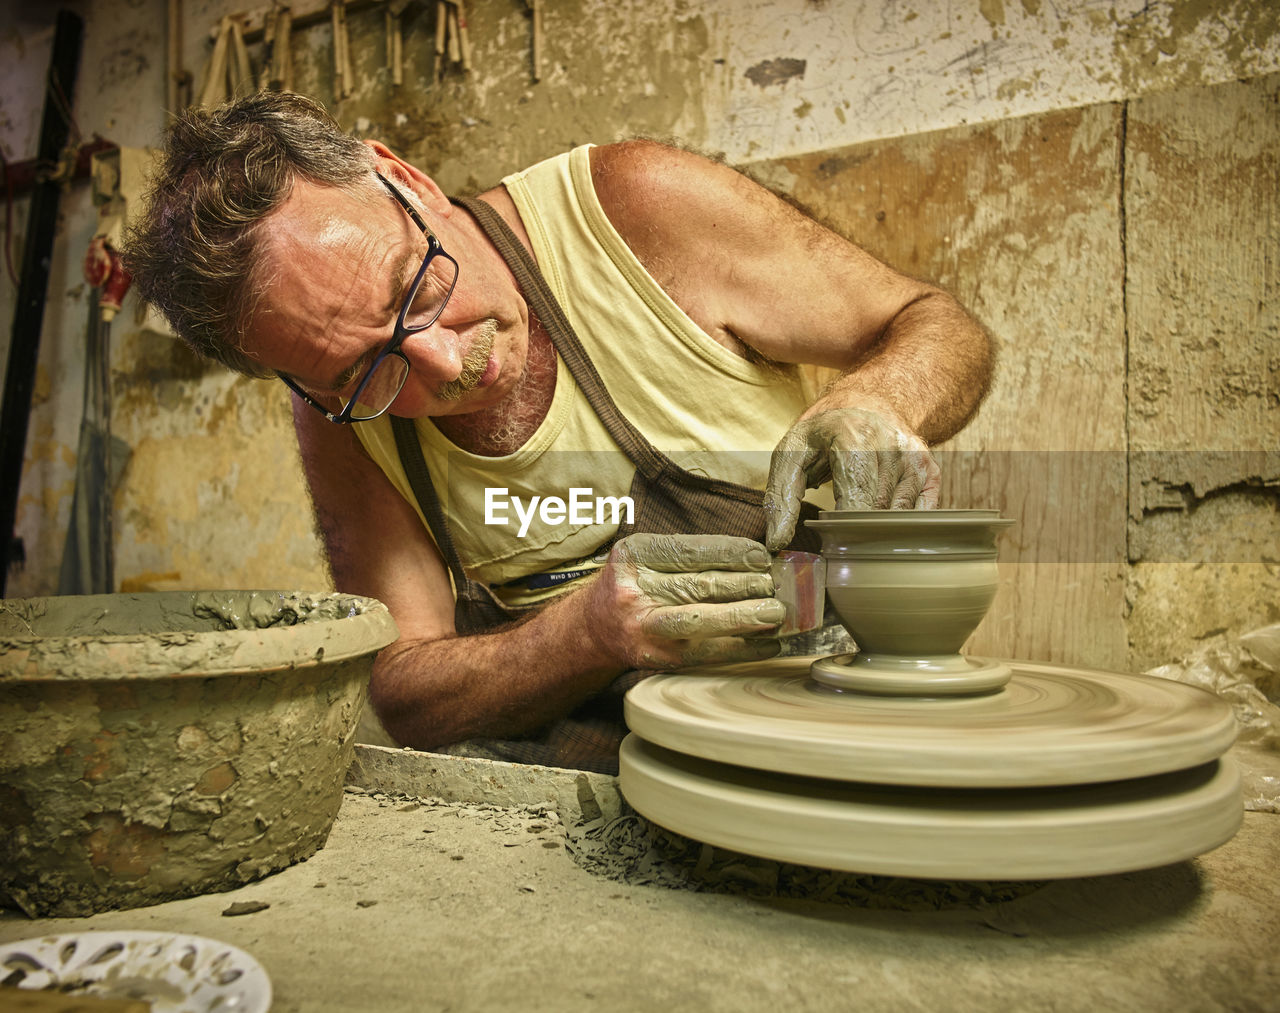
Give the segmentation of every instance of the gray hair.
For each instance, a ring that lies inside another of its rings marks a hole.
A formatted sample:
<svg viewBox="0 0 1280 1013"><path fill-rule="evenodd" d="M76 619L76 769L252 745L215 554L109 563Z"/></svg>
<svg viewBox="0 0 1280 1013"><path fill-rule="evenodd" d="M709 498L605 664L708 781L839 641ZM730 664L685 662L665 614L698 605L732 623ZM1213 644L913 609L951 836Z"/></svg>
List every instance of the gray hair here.
<svg viewBox="0 0 1280 1013"><path fill-rule="evenodd" d="M367 146L344 132L320 104L294 93L263 92L214 109L187 109L167 130L163 154L149 185L145 210L127 234L123 256L141 296L164 314L180 337L197 352L249 376L272 376L243 352L243 334L258 295L255 280L263 221L287 199L297 179L356 191L363 180L373 181L374 155Z"/></svg>

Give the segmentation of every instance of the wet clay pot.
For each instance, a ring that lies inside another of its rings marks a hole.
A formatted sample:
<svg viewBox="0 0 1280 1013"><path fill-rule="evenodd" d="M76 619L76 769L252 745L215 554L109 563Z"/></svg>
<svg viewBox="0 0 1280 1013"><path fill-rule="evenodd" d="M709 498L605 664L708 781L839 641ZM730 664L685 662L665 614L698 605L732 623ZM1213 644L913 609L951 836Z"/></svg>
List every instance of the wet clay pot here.
<svg viewBox="0 0 1280 1013"><path fill-rule="evenodd" d="M1007 682L1011 674L1005 665L961 656L960 648L984 617L997 590L996 537L1014 522L1000 518L995 510L881 510L873 511L826 511L808 524L821 534L827 571L827 595L860 650L855 654L820 660L813 668L813 678L838 688L897 695L940 695L992 691Z"/></svg>
<svg viewBox="0 0 1280 1013"><path fill-rule="evenodd" d="M235 887L310 856L324 844L337 812L373 657L398 636L395 624L382 603L349 595L235 590L0 600L0 901L34 916L77 916Z"/></svg>

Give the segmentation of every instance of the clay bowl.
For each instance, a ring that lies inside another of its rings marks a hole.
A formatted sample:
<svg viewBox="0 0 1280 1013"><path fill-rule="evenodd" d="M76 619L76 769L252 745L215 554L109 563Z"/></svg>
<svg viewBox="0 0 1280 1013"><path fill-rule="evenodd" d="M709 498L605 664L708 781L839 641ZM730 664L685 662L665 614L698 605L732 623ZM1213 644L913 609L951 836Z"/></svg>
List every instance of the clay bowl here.
<svg viewBox="0 0 1280 1013"><path fill-rule="evenodd" d="M374 654L398 637L394 622L382 603L345 594L229 590L0 600L0 827L0 901L34 916L76 916L230 888L307 858L324 844L337 812Z"/></svg>
<svg viewBox="0 0 1280 1013"><path fill-rule="evenodd" d="M995 510L879 510L871 511L826 511L808 525L820 533L827 570L827 595L860 650L855 654L822 659L813 666L812 677L832 687L884 694L933 696L994 691L1007 682L1011 674L1004 664L961 656L960 648L985 615L997 589L996 537L1014 522L1000 518Z"/></svg>

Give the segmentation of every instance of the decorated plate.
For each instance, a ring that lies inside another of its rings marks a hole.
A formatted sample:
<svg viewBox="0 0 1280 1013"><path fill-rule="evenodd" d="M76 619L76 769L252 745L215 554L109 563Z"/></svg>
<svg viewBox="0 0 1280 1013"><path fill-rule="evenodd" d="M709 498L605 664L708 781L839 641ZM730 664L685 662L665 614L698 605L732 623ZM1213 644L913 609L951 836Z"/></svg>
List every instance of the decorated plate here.
<svg viewBox="0 0 1280 1013"><path fill-rule="evenodd" d="M139 931L94 931L29 939L0 945L0 983L21 988L104 998L141 1000L151 1004L153 1013L263 1013L270 1008L272 992L269 978L257 961L240 949L215 940L182 934Z"/></svg>

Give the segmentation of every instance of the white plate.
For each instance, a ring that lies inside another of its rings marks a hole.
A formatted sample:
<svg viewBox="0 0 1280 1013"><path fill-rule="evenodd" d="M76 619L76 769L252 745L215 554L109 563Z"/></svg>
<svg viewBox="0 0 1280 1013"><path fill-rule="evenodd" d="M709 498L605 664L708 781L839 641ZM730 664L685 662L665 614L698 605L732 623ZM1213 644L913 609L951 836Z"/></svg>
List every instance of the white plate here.
<svg viewBox="0 0 1280 1013"><path fill-rule="evenodd" d="M140 931L96 931L42 937L0 945L0 980L31 990L48 989L107 998L144 1000L152 1005L153 1013L266 1013L273 997L269 978L259 963L242 950L219 941L182 934ZM13 980L18 972L26 972L20 980Z"/></svg>

